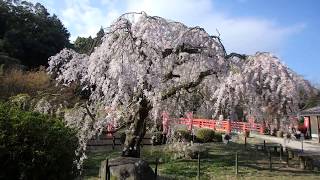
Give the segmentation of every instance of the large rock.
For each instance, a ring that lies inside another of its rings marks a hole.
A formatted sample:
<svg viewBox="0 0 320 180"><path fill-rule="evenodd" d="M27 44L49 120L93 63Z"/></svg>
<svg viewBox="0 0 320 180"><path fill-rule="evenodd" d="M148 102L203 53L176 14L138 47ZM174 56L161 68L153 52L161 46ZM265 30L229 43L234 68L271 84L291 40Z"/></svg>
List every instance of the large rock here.
<svg viewBox="0 0 320 180"><path fill-rule="evenodd" d="M110 179L127 180L151 180L155 179L155 175L153 171L147 162L139 158L125 157L118 157L118 158L110 160L109 162L110 172ZM106 173L105 172L105 167L106 161L102 161L101 166L100 175L101 179L104 179Z"/></svg>
<svg viewBox="0 0 320 180"><path fill-rule="evenodd" d="M204 146L201 144L195 144L197 143L193 144L193 145L186 148L185 155L188 158L194 159L198 158L198 153L203 158L208 156L208 149Z"/></svg>

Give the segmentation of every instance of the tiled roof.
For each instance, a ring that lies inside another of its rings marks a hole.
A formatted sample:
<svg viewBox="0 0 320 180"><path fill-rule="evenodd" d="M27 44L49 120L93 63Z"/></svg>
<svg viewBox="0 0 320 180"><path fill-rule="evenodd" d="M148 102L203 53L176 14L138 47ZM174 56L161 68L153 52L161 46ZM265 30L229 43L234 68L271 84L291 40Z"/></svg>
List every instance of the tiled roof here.
<svg viewBox="0 0 320 180"><path fill-rule="evenodd" d="M302 115L320 115L320 106L315 106L317 107L310 108L302 111L301 114Z"/></svg>

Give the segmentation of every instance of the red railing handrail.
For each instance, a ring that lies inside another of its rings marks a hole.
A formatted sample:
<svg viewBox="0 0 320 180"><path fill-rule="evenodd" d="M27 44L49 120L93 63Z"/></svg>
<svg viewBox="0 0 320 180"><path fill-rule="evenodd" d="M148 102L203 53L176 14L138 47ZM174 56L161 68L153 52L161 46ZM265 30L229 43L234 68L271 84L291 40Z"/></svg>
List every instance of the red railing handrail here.
<svg viewBox="0 0 320 180"><path fill-rule="evenodd" d="M227 119L221 121L212 119L200 119L194 118L196 119L184 118L179 118L178 120L179 124L191 125L196 127L200 127L207 128L220 131L230 132L234 130L236 130L240 132L247 131L251 131L253 130L263 133L263 124L246 122L236 121L231 121Z"/></svg>

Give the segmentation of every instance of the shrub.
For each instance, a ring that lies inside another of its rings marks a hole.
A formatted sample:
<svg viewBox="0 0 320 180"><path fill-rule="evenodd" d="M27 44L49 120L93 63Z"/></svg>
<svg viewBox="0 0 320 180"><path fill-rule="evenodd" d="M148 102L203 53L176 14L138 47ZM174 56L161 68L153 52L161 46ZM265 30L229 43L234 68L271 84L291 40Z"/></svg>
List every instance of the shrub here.
<svg viewBox="0 0 320 180"><path fill-rule="evenodd" d="M245 137L249 137L250 135L250 131L248 130L246 130L243 132L244 136Z"/></svg>
<svg viewBox="0 0 320 180"><path fill-rule="evenodd" d="M215 132L213 140L215 142L222 142L223 141L222 134L217 132Z"/></svg>
<svg viewBox="0 0 320 180"><path fill-rule="evenodd" d="M204 143L213 141L215 133L214 131L210 129L204 129L206 128L197 130L196 135L196 136L199 141Z"/></svg>
<svg viewBox="0 0 320 180"><path fill-rule="evenodd" d="M263 132L265 135L270 135L270 129L266 127Z"/></svg>
<svg viewBox="0 0 320 180"><path fill-rule="evenodd" d="M66 127L62 121L45 115L33 112L22 111L17 108L12 107L7 104L0 103L0 166L0 179L73 179L79 174L75 162L78 157L74 154L78 146L78 141L75 130Z"/></svg>
<svg viewBox="0 0 320 180"><path fill-rule="evenodd" d="M158 131L156 132L154 132L151 139L152 143L151 141L152 145L161 145L162 143L163 136L162 132Z"/></svg>
<svg viewBox="0 0 320 180"><path fill-rule="evenodd" d="M277 129L276 128L272 128L270 134L272 136L276 136Z"/></svg>
<svg viewBox="0 0 320 180"><path fill-rule="evenodd" d="M283 133L284 135L283 131L279 130L278 132L277 130L277 137L283 137Z"/></svg>
<svg viewBox="0 0 320 180"><path fill-rule="evenodd" d="M125 142L126 136L125 132L121 132L120 135L120 140L121 144L124 144Z"/></svg>
<svg viewBox="0 0 320 180"><path fill-rule="evenodd" d="M224 140L227 141L231 140L231 135L229 134L225 134L224 136Z"/></svg>
<svg viewBox="0 0 320 180"><path fill-rule="evenodd" d="M287 139L291 139L292 136L291 133L287 132L285 135L285 136Z"/></svg>
<svg viewBox="0 0 320 180"><path fill-rule="evenodd" d="M27 94L18 94L18 95L10 97L9 100L10 103L15 106L19 108L20 109L24 110L28 110L29 108L30 103L29 105L29 103L31 99L31 97Z"/></svg>
<svg viewBox="0 0 320 180"><path fill-rule="evenodd" d="M179 141L191 141L192 139L192 137L190 131L183 129L179 129L175 131L174 134L174 140Z"/></svg>

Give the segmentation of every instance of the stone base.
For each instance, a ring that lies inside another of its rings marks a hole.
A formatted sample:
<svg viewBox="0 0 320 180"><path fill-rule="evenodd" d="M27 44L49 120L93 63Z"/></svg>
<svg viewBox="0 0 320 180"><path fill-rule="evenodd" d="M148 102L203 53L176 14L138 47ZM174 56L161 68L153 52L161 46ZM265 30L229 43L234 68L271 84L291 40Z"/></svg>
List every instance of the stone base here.
<svg viewBox="0 0 320 180"><path fill-rule="evenodd" d="M139 158L127 157L117 157L119 158L112 159L108 161L110 174L110 179L127 180L151 180L155 179L155 175L153 171L147 162ZM106 164L106 160L101 163L100 172L100 178L104 180L106 176L105 168Z"/></svg>

